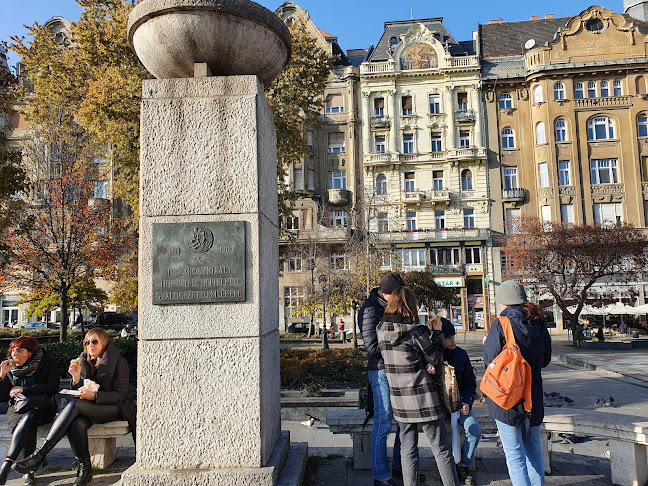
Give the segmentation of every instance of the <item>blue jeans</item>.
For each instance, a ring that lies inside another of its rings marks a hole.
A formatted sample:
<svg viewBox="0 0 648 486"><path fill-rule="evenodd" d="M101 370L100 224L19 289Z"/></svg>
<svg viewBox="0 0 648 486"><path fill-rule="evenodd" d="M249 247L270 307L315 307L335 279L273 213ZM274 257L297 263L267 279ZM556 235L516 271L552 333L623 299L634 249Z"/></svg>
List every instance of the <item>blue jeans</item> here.
<svg viewBox="0 0 648 486"><path fill-rule="evenodd" d="M391 431L393 417L390 396L389 385L387 380L386 371L384 370L368 370L369 383L372 389L374 404L374 413L371 443L371 449L372 471L374 479L381 481L385 481L391 478L391 473L388 462L387 451L387 438ZM392 467L397 470L401 470L400 446L399 434L397 430L393 451Z"/></svg>
<svg viewBox="0 0 648 486"><path fill-rule="evenodd" d="M460 412L459 415L459 425L464 429L465 437L462 447L461 459L458 465L468 467L472 465L477 447L481 438L481 428L479 424L471 410L466 416ZM449 419L450 414L448 412L444 412L444 418L445 420Z"/></svg>
<svg viewBox="0 0 648 486"><path fill-rule="evenodd" d="M506 458L509 475L512 482L512 486L544 486L544 470L540 434L540 426L530 427L531 436L527 437L523 427L515 427L496 420L496 424L499 432Z"/></svg>

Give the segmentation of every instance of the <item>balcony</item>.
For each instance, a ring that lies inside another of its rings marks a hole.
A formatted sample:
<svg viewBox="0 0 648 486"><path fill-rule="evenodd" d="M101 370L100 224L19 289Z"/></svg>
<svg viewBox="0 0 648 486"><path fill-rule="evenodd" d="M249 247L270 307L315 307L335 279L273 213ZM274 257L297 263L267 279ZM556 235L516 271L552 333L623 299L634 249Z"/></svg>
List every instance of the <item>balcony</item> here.
<svg viewBox="0 0 648 486"><path fill-rule="evenodd" d="M455 119L456 123L474 123L476 119L476 111L468 109L470 110L460 110L455 112Z"/></svg>
<svg viewBox="0 0 648 486"><path fill-rule="evenodd" d="M506 202L524 202L526 194L526 190L523 188L513 188L511 189L503 189L502 194L502 200Z"/></svg>
<svg viewBox="0 0 648 486"><path fill-rule="evenodd" d="M462 148L448 151L448 158L457 159L463 159L486 158L486 151L484 148L472 147Z"/></svg>
<svg viewBox="0 0 648 486"><path fill-rule="evenodd" d="M370 120L370 124L371 128L390 128L391 124L391 120L389 116L372 116Z"/></svg>
<svg viewBox="0 0 648 486"><path fill-rule="evenodd" d="M575 99L574 104L575 108L589 108L596 107L619 106L625 106L630 105L630 96L615 96L611 97L589 98L579 99Z"/></svg>
<svg viewBox="0 0 648 486"><path fill-rule="evenodd" d="M490 229L486 228L449 228L447 229L436 229L379 233L376 235L380 243L392 243L416 241L422 242L429 241L482 241L490 239Z"/></svg>
<svg viewBox="0 0 648 486"><path fill-rule="evenodd" d="M478 68L479 66L479 60L477 56L466 56L464 57L455 57L451 58L451 67L455 68L459 67L463 67Z"/></svg>
<svg viewBox="0 0 648 486"><path fill-rule="evenodd" d="M363 63L360 67L361 74L376 74L389 72L393 72L395 67L395 61L391 60L384 62L367 62Z"/></svg>
<svg viewBox="0 0 648 486"><path fill-rule="evenodd" d="M351 194L349 190L345 189L328 189L328 198L331 205L336 206L343 206L348 204L351 198Z"/></svg>
<svg viewBox="0 0 648 486"><path fill-rule="evenodd" d="M412 191L408 192L405 192L403 197L403 201L407 203L419 203L424 200L426 199L425 193L421 191Z"/></svg>
<svg viewBox="0 0 648 486"><path fill-rule="evenodd" d="M430 201L435 202L441 202L446 201L446 202L450 201L451 197L450 192L447 190L430 190L432 191L428 191L428 197Z"/></svg>
<svg viewBox="0 0 648 486"><path fill-rule="evenodd" d="M364 156L363 161L364 165L366 166L385 165L391 163L392 158L392 154L388 152L386 153L383 152L379 153L375 153ZM398 156L396 153L396 160L398 160Z"/></svg>
<svg viewBox="0 0 648 486"><path fill-rule="evenodd" d="M435 274L462 274L462 265L430 265L430 271Z"/></svg>

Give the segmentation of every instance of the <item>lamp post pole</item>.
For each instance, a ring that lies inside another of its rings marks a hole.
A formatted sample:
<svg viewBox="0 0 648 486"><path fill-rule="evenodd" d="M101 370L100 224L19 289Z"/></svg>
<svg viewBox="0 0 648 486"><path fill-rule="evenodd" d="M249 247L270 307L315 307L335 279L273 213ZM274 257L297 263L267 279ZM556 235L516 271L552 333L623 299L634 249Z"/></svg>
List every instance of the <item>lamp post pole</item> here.
<svg viewBox="0 0 648 486"><path fill-rule="evenodd" d="M323 298L323 321L322 340L321 349L325 350L329 349L328 340L328 330L326 326L326 297L328 288L327 287L327 279L326 275L320 275L319 280L322 288Z"/></svg>

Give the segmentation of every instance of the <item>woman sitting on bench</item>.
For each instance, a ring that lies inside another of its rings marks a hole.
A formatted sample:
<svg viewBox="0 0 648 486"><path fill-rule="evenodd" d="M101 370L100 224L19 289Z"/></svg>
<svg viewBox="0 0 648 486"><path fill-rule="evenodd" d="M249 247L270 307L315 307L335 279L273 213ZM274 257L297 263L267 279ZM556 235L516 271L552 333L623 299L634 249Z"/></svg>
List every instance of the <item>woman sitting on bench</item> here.
<svg viewBox="0 0 648 486"><path fill-rule="evenodd" d="M134 439L135 434L136 404L128 393L129 380L128 367L126 360L104 330L95 328L88 331L84 340L84 351L79 358L72 360L69 369L73 384L72 388L79 391L78 399L71 401L55 419L44 443L37 451L27 458L14 464L14 469L22 473L33 471L39 468L46 456L63 437L67 434L72 450L79 464L79 469L74 486L85 486L91 481L92 475L87 430L96 423L106 423L119 420L127 420ZM84 384L84 379L90 379L99 385L98 391L93 391Z"/></svg>

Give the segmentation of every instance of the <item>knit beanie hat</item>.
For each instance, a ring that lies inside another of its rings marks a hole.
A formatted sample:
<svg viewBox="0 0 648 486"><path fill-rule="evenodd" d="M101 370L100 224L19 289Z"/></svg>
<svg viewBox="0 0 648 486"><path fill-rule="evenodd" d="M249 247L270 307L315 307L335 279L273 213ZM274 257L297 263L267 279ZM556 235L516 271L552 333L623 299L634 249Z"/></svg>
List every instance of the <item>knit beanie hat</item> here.
<svg viewBox="0 0 648 486"><path fill-rule="evenodd" d="M497 288L495 297L496 303L506 305L518 305L527 302L526 294L524 288L520 282L513 280L508 280L501 283Z"/></svg>
<svg viewBox="0 0 648 486"><path fill-rule="evenodd" d="M381 278L379 290L384 294L391 294L396 288L406 286L401 276L397 273L393 272L389 272Z"/></svg>
<svg viewBox="0 0 648 486"><path fill-rule="evenodd" d="M446 338L453 336L456 334L456 330L454 325L448 320L446 319L442 319L442 331Z"/></svg>

